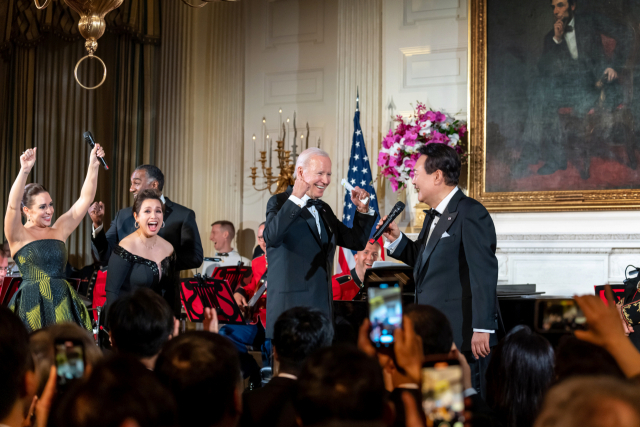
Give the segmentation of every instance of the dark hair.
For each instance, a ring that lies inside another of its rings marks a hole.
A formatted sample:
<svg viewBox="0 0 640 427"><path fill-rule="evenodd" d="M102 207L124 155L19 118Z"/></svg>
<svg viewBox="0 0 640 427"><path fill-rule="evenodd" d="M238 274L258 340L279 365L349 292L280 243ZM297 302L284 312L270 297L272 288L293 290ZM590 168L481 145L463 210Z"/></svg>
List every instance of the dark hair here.
<svg viewBox="0 0 640 427"><path fill-rule="evenodd" d="M137 167L135 170L144 170L148 177L152 180L157 182L158 184L157 190L161 192L163 191L164 183L164 175L161 170L157 167L153 165L144 164Z"/></svg>
<svg viewBox="0 0 640 427"><path fill-rule="evenodd" d="M26 372L33 369L33 360L29 351L29 340L27 331L20 318L6 307L0 307L0 420L5 419L9 415L18 399L25 396L26 392L24 385L25 376Z"/></svg>
<svg viewBox="0 0 640 427"><path fill-rule="evenodd" d="M211 224L211 228L212 227L216 225L220 225L221 228L226 229L229 233L230 238L232 241L235 236L235 228L232 222L225 220L221 220L215 222Z"/></svg>
<svg viewBox="0 0 640 427"><path fill-rule="evenodd" d="M33 198L39 194L46 192L48 193L48 191L43 185L36 183L30 183L25 186L24 192L22 197L21 206L21 211L22 215L26 217L26 215L24 212L24 207L31 208L33 202Z"/></svg>
<svg viewBox="0 0 640 427"><path fill-rule="evenodd" d="M304 427L332 421L379 421L383 419L386 394L380 366L377 360L368 356L353 346L338 345L319 350L308 358L300 373L294 400L294 405Z"/></svg>
<svg viewBox="0 0 640 427"><path fill-rule="evenodd" d="M576 4L576 0L567 0L567 2L570 6L574 6ZM550 0L550 3L553 3L553 0Z"/></svg>
<svg viewBox="0 0 640 427"><path fill-rule="evenodd" d="M118 352L130 354L138 358L151 357L159 353L162 347L168 340L173 331L174 319L172 309L163 298L148 288L139 288L133 293L121 296L109 307L107 322L114 344Z"/></svg>
<svg viewBox="0 0 640 427"><path fill-rule="evenodd" d="M180 426L206 427L215 425L221 421L226 414L235 415L234 395L241 382L241 372L237 349L228 339L220 335L203 331L192 331L180 335L169 341L160 354L156 363L155 371L161 382L169 388L177 400Z"/></svg>
<svg viewBox="0 0 640 427"><path fill-rule="evenodd" d="M410 304L405 309L405 314L413 321L415 333L422 338L424 356L425 355L442 354L446 354L450 352L454 341L453 334L450 322L444 314L433 306L425 305Z"/></svg>
<svg viewBox="0 0 640 427"><path fill-rule="evenodd" d="M495 348L486 372L487 386L486 392L487 396L486 402L498 415L505 427L529 427L533 425L540 408L543 398L553 378L554 372L554 354L552 346L547 339L531 331L529 327L521 325L512 329Z"/></svg>
<svg viewBox="0 0 640 427"><path fill-rule="evenodd" d="M280 369L289 373L297 373L308 356L319 348L330 346L333 339L334 332L332 323L324 313L317 309L305 307L294 307L282 313L275 322L274 328L273 345L277 353L280 364Z"/></svg>
<svg viewBox="0 0 640 427"><path fill-rule="evenodd" d="M160 202L162 210L164 217L165 211L165 206L161 198L161 193L154 189L146 189L139 192L135 198L132 210L138 215L140 214L141 207L144 201L150 199L157 200Z"/></svg>
<svg viewBox="0 0 640 427"><path fill-rule="evenodd" d="M567 335L562 337L556 349L555 375L557 383L576 376L591 375L605 375L625 379L626 377L611 354L603 348L579 339L572 335Z"/></svg>
<svg viewBox="0 0 640 427"><path fill-rule="evenodd" d="M453 186L458 184L461 167L461 162L456 150L443 143L431 143L420 146L418 153L427 156L424 164L424 168L427 174L431 174L438 170L442 171L446 185Z"/></svg>
<svg viewBox="0 0 640 427"><path fill-rule="evenodd" d="M55 426L63 427L111 427L120 426L127 419L132 419L141 427L170 427L177 426L176 407L174 398L162 385L153 373L147 369L138 361L128 356L116 355L106 359L94 367L88 379L69 391L54 411Z"/></svg>

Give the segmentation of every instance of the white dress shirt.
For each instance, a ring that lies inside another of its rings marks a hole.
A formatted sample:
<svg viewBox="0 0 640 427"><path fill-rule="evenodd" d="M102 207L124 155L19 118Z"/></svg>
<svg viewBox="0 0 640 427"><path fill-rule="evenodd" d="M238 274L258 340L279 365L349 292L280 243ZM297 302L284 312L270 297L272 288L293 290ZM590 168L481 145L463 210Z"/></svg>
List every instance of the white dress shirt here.
<svg viewBox="0 0 640 427"><path fill-rule="evenodd" d="M572 18L568 25L572 27L573 31L569 32L565 32L563 37L567 44L571 56L574 60L578 60L578 52L577 43L576 39L575 18ZM557 44L561 44L563 40L557 41L554 36L553 40Z"/></svg>
<svg viewBox="0 0 640 427"><path fill-rule="evenodd" d="M227 256L220 256L217 252L211 257L220 259L220 261L214 261L204 260L202 267L202 274L207 276L212 277L213 271L216 267L237 266L239 261L243 262L245 267L251 267L251 261L247 258L242 256L234 249L232 249Z"/></svg>
<svg viewBox="0 0 640 427"><path fill-rule="evenodd" d="M439 205L435 209L438 213L442 214L445 210L449 203L451 199L459 190L457 186L439 203ZM400 237L393 242L385 241L384 247L388 250L389 254L393 254L393 252L399 244L402 239L406 237L401 233ZM428 236L425 242L425 246L427 245L433 231L440 218L439 216L435 216L433 221L432 221ZM474 327L473 332L495 333L495 330L476 329Z"/></svg>
<svg viewBox="0 0 640 427"><path fill-rule="evenodd" d="M103 228L103 224L96 228L95 229L92 222L92 234L93 238L95 238L97 233L99 233ZM160 198L163 204L167 203L166 202L164 196L161 194Z"/></svg>
<svg viewBox="0 0 640 427"><path fill-rule="evenodd" d="M310 198L306 193L301 199L293 195L290 196L289 199L290 200L297 205L302 208L306 207L307 202ZM309 206L307 208L314 218L316 223L319 235L321 238L321 232L320 219L319 214L315 206ZM369 206L369 210L366 214L371 216L375 215L375 210Z"/></svg>

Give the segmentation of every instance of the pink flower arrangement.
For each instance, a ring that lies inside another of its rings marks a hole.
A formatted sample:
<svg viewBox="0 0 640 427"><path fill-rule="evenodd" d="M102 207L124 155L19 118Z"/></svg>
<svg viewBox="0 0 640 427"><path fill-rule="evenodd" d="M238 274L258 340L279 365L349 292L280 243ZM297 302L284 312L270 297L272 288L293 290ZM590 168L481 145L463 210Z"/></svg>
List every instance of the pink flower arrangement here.
<svg viewBox="0 0 640 427"><path fill-rule="evenodd" d="M428 110L424 104L418 103L414 114L406 118L399 115L395 118L397 125L395 130L391 130L383 139L377 163L381 170L381 174L388 179L394 192L408 185L413 176L413 168L420 155L417 151L423 144L442 143L454 147L460 156L462 163L466 164L468 153L465 145L467 133L467 123L439 111Z"/></svg>

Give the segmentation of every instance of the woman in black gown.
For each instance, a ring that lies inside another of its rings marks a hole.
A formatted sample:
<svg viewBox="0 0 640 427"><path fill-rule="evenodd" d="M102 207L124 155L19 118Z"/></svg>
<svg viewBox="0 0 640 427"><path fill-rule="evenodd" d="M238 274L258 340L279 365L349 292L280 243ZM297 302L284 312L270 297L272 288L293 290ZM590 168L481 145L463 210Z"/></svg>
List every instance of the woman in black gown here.
<svg viewBox="0 0 640 427"><path fill-rule="evenodd" d="M119 245L115 248L109 260L106 287L107 306L114 302L119 296L136 290L141 287L147 287L162 295L163 291L173 286L173 271L175 267L176 257L173 247L168 241L158 236L158 232L163 225L164 207L160 193L155 190L149 189L141 192L136 197L133 207L133 215L136 222L136 231L120 241Z"/></svg>

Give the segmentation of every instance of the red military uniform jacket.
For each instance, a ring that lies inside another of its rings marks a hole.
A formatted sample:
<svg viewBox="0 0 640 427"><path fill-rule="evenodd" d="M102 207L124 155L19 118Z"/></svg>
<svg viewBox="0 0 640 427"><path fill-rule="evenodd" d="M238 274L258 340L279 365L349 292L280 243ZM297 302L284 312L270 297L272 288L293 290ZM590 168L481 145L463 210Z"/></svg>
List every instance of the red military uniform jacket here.
<svg viewBox="0 0 640 427"><path fill-rule="evenodd" d="M266 278L266 274L268 267L268 265L265 254L252 260L252 278L249 284L236 290L236 292L240 293L248 300L252 298L262 285ZM256 304L258 308L255 312L253 321L255 324L259 318L264 328L266 325L266 299L267 293L265 292Z"/></svg>
<svg viewBox="0 0 640 427"><path fill-rule="evenodd" d="M358 277L355 269L351 269L350 273L337 274L332 277L333 300L351 301L355 297L362 287L362 283Z"/></svg>

